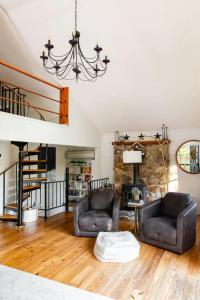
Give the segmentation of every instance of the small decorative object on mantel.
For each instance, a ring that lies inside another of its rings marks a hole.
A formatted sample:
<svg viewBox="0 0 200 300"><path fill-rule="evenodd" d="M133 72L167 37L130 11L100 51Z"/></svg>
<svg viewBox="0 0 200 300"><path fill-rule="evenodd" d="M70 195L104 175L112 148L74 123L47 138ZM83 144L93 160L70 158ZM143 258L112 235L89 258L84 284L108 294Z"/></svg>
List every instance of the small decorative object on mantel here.
<svg viewBox="0 0 200 300"><path fill-rule="evenodd" d="M127 133L124 137L124 141L128 140L126 141L128 141L130 137L129 135L128 137Z"/></svg>
<svg viewBox="0 0 200 300"><path fill-rule="evenodd" d="M144 140L145 135L143 135L142 133L138 136L139 140Z"/></svg>
<svg viewBox="0 0 200 300"><path fill-rule="evenodd" d="M153 136L156 138L156 140L160 140L161 136L157 131L157 134Z"/></svg>
<svg viewBox="0 0 200 300"><path fill-rule="evenodd" d="M162 138L163 140L167 140L168 138L168 127L164 124L163 123L162 130Z"/></svg>

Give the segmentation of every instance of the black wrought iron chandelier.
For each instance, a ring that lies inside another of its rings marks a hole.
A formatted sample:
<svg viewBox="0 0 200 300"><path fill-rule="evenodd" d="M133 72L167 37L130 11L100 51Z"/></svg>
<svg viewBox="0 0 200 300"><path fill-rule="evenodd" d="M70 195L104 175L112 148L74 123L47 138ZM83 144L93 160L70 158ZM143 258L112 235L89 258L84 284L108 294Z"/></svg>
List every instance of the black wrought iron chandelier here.
<svg viewBox="0 0 200 300"><path fill-rule="evenodd" d="M107 71L107 66L110 61L107 56L101 61L100 54L103 49L97 44L94 50L96 53L94 57L90 58L85 57L81 49L80 44L80 33L77 29L77 0L75 0L75 31L72 35L72 39L68 41L72 48L65 54L60 56L54 55L52 50L54 47L50 40L48 40L48 43L44 45L47 50L47 56L44 50L40 57L43 61L43 65L45 70L51 74L56 74L57 78L62 80L65 79L70 80L79 79L85 81L95 81L98 77L102 77Z"/></svg>

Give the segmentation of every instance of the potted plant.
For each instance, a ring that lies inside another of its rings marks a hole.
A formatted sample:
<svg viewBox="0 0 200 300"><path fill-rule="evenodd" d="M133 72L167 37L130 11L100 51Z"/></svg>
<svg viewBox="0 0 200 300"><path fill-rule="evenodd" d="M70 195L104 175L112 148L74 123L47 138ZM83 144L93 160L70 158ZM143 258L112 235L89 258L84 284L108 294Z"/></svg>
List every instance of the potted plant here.
<svg viewBox="0 0 200 300"><path fill-rule="evenodd" d="M140 199L140 195L142 194L141 190L137 187L133 187L132 190L132 197L134 200L135 201L139 201Z"/></svg>

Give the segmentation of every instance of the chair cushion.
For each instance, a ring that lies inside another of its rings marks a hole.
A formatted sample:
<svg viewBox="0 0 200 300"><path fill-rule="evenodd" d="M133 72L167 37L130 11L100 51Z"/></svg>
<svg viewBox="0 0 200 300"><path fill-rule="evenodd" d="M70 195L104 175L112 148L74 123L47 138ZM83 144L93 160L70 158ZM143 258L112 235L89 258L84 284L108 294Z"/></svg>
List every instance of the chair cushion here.
<svg viewBox="0 0 200 300"><path fill-rule="evenodd" d="M142 226L143 232L146 237L154 240L172 245L176 245L177 241L176 219L177 218L167 217L156 217L154 218L149 218L144 220Z"/></svg>
<svg viewBox="0 0 200 300"><path fill-rule="evenodd" d="M107 212L98 210L91 210L79 216L79 224L80 230L85 231L99 232L100 231L111 231L112 227L112 219L111 215Z"/></svg>
<svg viewBox="0 0 200 300"><path fill-rule="evenodd" d="M170 192L166 194L162 201L162 215L167 216L173 217L177 217L181 212L183 210L187 207L192 203L192 199L190 195L189 194L181 193L176 193Z"/></svg>
<svg viewBox="0 0 200 300"><path fill-rule="evenodd" d="M90 209L93 210L111 210L113 206L114 195L114 191L111 189L95 189L97 190L93 190L90 194L90 200L89 198L90 204Z"/></svg>

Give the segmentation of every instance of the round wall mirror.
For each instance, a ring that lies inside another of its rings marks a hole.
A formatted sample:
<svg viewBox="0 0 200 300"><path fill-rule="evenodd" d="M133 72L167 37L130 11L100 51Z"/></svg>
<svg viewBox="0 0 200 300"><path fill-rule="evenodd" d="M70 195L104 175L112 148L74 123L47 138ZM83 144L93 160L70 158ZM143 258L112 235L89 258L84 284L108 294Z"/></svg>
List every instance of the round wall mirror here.
<svg viewBox="0 0 200 300"><path fill-rule="evenodd" d="M182 170L188 173L193 174L199 174L200 172L200 141L198 140L189 140L180 145L177 151L176 155L177 163Z"/></svg>

